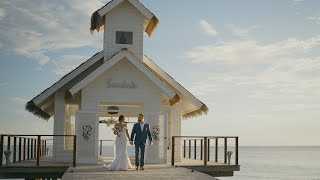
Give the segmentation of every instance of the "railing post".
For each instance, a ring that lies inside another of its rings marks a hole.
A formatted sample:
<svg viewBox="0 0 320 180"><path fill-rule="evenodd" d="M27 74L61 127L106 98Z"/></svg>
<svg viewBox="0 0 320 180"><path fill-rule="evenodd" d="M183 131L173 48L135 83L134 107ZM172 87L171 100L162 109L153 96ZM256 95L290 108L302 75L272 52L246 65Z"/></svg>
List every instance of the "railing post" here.
<svg viewBox="0 0 320 180"><path fill-rule="evenodd" d="M41 156L44 156L45 150L44 145L44 141L46 140L42 140L42 144L41 149L42 147Z"/></svg>
<svg viewBox="0 0 320 180"><path fill-rule="evenodd" d="M36 166L39 166L40 164L40 155L41 141L41 137L42 136L38 135L37 146L37 161Z"/></svg>
<svg viewBox="0 0 320 180"><path fill-rule="evenodd" d="M227 138L224 138L224 162L226 165L227 161Z"/></svg>
<svg viewBox="0 0 320 180"><path fill-rule="evenodd" d="M189 150L188 155L189 153L189 159L191 159L191 140L189 140Z"/></svg>
<svg viewBox="0 0 320 180"><path fill-rule="evenodd" d="M176 137L172 136L172 145L171 152L172 150L171 155L171 165L174 166L174 162L175 158L174 156L175 152L174 153L175 149L175 138Z"/></svg>
<svg viewBox="0 0 320 180"><path fill-rule="evenodd" d="M48 155L46 150L47 144L47 140L44 140L44 155L47 156Z"/></svg>
<svg viewBox="0 0 320 180"><path fill-rule="evenodd" d="M238 150L239 152L238 147L238 137L236 137L235 140L235 164L238 165L239 164L238 161Z"/></svg>
<svg viewBox="0 0 320 180"><path fill-rule="evenodd" d="M194 140L194 159L197 159L196 154L197 150L196 152L196 140Z"/></svg>
<svg viewBox="0 0 320 180"><path fill-rule="evenodd" d="M11 147L11 137L9 135L7 138L7 151L10 151Z"/></svg>
<svg viewBox="0 0 320 180"><path fill-rule="evenodd" d="M203 160L203 139L201 139L201 143L200 148L201 146L200 153L200 160Z"/></svg>
<svg viewBox="0 0 320 180"><path fill-rule="evenodd" d="M3 162L3 151L4 139L4 135L1 135L0 142L0 149L1 159L0 166L2 166Z"/></svg>
<svg viewBox="0 0 320 180"><path fill-rule="evenodd" d="M184 140L184 158L186 158L186 140Z"/></svg>
<svg viewBox="0 0 320 180"><path fill-rule="evenodd" d="M18 152L19 150L18 155L18 161L21 161L22 159L21 152L22 154L21 148L22 150L22 140L19 136L19 143Z"/></svg>
<svg viewBox="0 0 320 180"><path fill-rule="evenodd" d="M33 140L35 141L34 144L34 156L36 159L37 155L37 139Z"/></svg>
<svg viewBox="0 0 320 180"><path fill-rule="evenodd" d="M23 138L24 142L23 153L23 160L26 160L26 138Z"/></svg>
<svg viewBox="0 0 320 180"><path fill-rule="evenodd" d="M27 159L30 159L30 140L28 137L27 144Z"/></svg>
<svg viewBox="0 0 320 180"><path fill-rule="evenodd" d="M208 139L208 161L210 161L210 139Z"/></svg>
<svg viewBox="0 0 320 180"><path fill-rule="evenodd" d="M31 139L31 156L30 154L31 158L32 160L34 156L33 149L33 140L35 139Z"/></svg>
<svg viewBox="0 0 320 180"><path fill-rule="evenodd" d="M100 157L102 154L102 140L100 140Z"/></svg>
<svg viewBox="0 0 320 180"><path fill-rule="evenodd" d="M17 139L18 138L14 137L14 141L13 152L13 162L16 162L16 147Z"/></svg>
<svg viewBox="0 0 320 180"><path fill-rule="evenodd" d="M215 141L215 162L218 162L218 138L216 138Z"/></svg>
<svg viewBox="0 0 320 180"><path fill-rule="evenodd" d="M207 146L208 140L207 142L207 137L204 137L204 164L206 167L207 163L207 158L208 160L207 154L208 150L207 152Z"/></svg>
<svg viewBox="0 0 320 180"><path fill-rule="evenodd" d="M74 140L72 141L74 142L73 146L74 144L73 149L73 166L76 167L76 159L77 145L77 136L73 136Z"/></svg>

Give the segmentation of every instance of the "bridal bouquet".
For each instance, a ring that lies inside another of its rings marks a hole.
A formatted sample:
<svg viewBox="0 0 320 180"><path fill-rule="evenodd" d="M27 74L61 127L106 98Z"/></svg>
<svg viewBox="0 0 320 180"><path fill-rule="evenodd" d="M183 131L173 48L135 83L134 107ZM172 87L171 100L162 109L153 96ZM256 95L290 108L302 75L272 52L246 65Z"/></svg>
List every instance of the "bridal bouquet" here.
<svg viewBox="0 0 320 180"><path fill-rule="evenodd" d="M121 133L122 128L118 126L114 126L114 128L112 128L113 131L115 135L120 136L120 131Z"/></svg>

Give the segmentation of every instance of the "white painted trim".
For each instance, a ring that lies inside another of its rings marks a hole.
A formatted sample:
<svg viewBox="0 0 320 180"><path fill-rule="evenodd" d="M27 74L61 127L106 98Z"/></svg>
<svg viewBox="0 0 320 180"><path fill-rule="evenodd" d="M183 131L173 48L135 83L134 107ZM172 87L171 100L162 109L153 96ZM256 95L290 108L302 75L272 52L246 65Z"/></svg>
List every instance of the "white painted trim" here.
<svg viewBox="0 0 320 180"><path fill-rule="evenodd" d="M142 72L152 81L162 90L171 98L172 98L177 94L169 88L157 77L142 64L140 60L139 60L126 50L122 50L110 59L107 61L101 66L94 71L70 89L69 88L69 92L73 95L79 91L110 68L115 64L124 58L126 58L133 64Z"/></svg>
<svg viewBox="0 0 320 180"><path fill-rule="evenodd" d="M203 104L200 100L199 100L192 94L188 91L176 81L165 72L151 60L146 56L144 54L143 61L143 62L156 72L164 79L184 96L192 102L196 107L200 108Z"/></svg>
<svg viewBox="0 0 320 180"><path fill-rule="evenodd" d="M104 51L102 51L100 52L83 64L83 67L77 69L73 72L69 74L62 79L61 78L58 82L35 98L34 97L33 102L37 105L38 105L44 100L54 93L59 89L62 87L81 73L99 60L104 57Z"/></svg>
<svg viewBox="0 0 320 180"><path fill-rule="evenodd" d="M127 0L136 8L137 8L140 12L147 20L151 20L151 19L153 16L153 14L145 7L139 2L136 0ZM110 3L98 11L98 12L101 17L105 15L114 8L118 5L124 1L125 0L112 0Z"/></svg>
<svg viewBox="0 0 320 180"><path fill-rule="evenodd" d="M109 4L104 7L98 11L98 12L101 17L103 16L114 8L118 5L124 1L125 0L111 0L113 1L109 2Z"/></svg>
<svg viewBox="0 0 320 180"><path fill-rule="evenodd" d="M137 0L128 0L131 4L139 10L146 18L146 19L151 20L151 19L154 15L144 6Z"/></svg>

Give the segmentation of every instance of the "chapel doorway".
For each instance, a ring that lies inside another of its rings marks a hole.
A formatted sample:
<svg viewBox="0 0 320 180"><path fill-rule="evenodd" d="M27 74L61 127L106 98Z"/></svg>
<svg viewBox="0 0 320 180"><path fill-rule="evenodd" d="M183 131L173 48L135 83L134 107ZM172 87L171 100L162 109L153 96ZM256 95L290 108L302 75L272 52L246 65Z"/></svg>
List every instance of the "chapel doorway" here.
<svg viewBox="0 0 320 180"><path fill-rule="evenodd" d="M138 122L138 116L140 113L144 114L144 107L143 103L101 103L99 106L99 155L103 158L111 158L115 157L115 149L114 142L115 136L112 130L114 124L118 122L118 118L121 114L125 116L125 120L127 124L129 135L130 136L134 124ZM134 146L131 146L128 141L128 154L130 158L134 158Z"/></svg>

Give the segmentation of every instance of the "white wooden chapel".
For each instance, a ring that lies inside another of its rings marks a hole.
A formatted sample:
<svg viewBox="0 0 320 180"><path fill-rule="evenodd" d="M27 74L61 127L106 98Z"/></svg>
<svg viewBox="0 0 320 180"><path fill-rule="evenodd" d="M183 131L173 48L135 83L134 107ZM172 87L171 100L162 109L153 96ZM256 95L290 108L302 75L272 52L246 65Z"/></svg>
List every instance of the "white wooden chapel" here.
<svg viewBox="0 0 320 180"><path fill-rule="evenodd" d="M159 22L158 18L137 0L112 0L94 13L91 18L91 30L104 31L104 45L102 50L80 65L26 104L26 109L38 117L48 120L52 115L54 123L53 131L55 135L77 134L77 162L85 164L98 164L99 117L115 117L122 114L128 117L135 117L140 113L145 114L145 119L152 127L160 127L160 140L147 148L146 157L147 163L165 163L171 154L169 147L171 136L181 136L181 120L205 114L208 110L207 106L199 100L164 71L143 53L143 44L144 32L151 36ZM53 162L64 162L72 160L72 139L61 137L53 137ZM181 157L180 144L178 141L175 156L178 161ZM84 137L84 127L91 127L90 136ZM75 117L75 121L71 121L71 117Z"/></svg>

